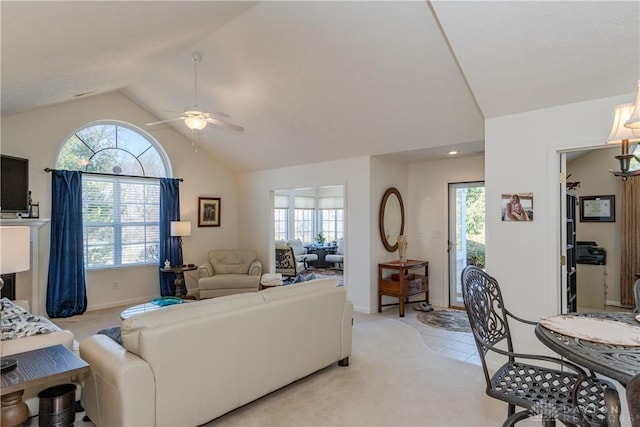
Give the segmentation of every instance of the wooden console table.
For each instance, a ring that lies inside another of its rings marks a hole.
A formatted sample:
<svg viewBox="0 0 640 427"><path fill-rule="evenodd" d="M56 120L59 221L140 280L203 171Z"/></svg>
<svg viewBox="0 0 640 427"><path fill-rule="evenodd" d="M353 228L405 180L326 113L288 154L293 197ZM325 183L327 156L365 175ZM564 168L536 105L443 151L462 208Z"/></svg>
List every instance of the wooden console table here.
<svg viewBox="0 0 640 427"><path fill-rule="evenodd" d="M405 304L410 296L425 292L425 302L429 303L428 278L428 262L419 260L408 260L405 262L395 261L378 264L378 312L382 312L382 295L399 298L399 313L400 317L404 317L405 313ZM424 267L424 275L409 273L409 270L423 269ZM384 270L392 270L397 273L385 277L383 275Z"/></svg>

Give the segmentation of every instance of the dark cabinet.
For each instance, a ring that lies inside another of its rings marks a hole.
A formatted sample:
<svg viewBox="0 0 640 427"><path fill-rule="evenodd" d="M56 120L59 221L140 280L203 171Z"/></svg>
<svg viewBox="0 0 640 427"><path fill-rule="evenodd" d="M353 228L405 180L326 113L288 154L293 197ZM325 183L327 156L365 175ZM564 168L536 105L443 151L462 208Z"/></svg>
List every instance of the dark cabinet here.
<svg viewBox="0 0 640 427"><path fill-rule="evenodd" d="M576 267L577 255L576 232L576 196L567 193L566 198L566 261L567 286L566 305L566 312L577 312L577 271Z"/></svg>

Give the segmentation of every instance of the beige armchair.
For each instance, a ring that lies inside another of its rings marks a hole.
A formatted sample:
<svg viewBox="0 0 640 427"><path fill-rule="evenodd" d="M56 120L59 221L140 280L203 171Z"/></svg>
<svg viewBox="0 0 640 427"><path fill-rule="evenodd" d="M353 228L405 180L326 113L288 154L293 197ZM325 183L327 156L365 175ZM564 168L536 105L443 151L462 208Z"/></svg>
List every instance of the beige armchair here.
<svg viewBox="0 0 640 427"><path fill-rule="evenodd" d="M257 253L252 250L210 250L208 253L208 261L201 265L198 270L199 275L198 284L200 299L217 297L221 296L246 292L254 292L259 290L260 281L262 273L262 264L257 258Z"/></svg>

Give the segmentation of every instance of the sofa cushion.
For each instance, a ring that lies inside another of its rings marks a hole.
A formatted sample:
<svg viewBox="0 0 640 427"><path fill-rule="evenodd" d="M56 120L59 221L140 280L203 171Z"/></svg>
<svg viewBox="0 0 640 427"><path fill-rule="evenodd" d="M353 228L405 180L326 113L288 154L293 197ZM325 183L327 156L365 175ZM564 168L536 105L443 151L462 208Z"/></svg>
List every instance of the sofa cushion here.
<svg viewBox="0 0 640 427"><path fill-rule="evenodd" d="M209 261L212 265L216 274L248 274L251 263L256 260L257 256L256 252L251 250L213 250L209 252Z"/></svg>
<svg viewBox="0 0 640 427"><path fill-rule="evenodd" d="M241 307L261 304L264 302L261 296L256 292L230 295L226 297L209 299L188 303L168 306L161 309L134 316L123 321L121 328L122 338L124 347L130 352L140 356L142 335L147 328L157 328L175 325L184 320L197 319L203 317L231 311Z"/></svg>
<svg viewBox="0 0 640 427"><path fill-rule="evenodd" d="M284 298L289 298L298 296L302 294L317 292L321 291L327 287L338 287L339 283L338 279L332 278L325 278L321 279L317 279L304 282L290 284L285 286L269 288L260 292L266 302ZM290 291L295 290L295 293Z"/></svg>

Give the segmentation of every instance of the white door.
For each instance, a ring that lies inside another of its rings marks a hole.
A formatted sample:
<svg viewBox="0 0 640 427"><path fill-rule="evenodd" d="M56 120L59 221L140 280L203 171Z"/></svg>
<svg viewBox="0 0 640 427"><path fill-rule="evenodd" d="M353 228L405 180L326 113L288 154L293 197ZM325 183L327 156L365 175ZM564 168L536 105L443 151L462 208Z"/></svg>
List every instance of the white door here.
<svg viewBox="0 0 640 427"><path fill-rule="evenodd" d="M449 306L454 307L464 307L463 301L461 283L460 279L462 270L470 263L484 268L485 258L485 193L484 182L471 182L467 183L449 183L449 219L448 236L449 270Z"/></svg>

